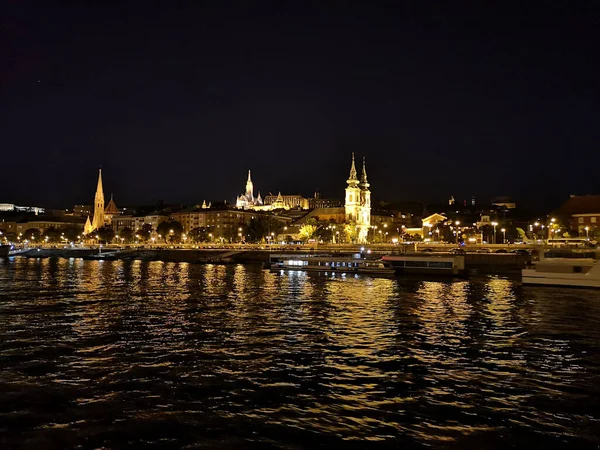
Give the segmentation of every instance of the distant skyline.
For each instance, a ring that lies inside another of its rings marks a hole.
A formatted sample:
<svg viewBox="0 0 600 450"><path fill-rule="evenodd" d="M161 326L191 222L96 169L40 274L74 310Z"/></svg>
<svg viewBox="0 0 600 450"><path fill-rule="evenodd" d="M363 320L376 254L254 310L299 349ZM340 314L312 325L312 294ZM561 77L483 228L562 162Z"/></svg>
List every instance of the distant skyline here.
<svg viewBox="0 0 600 450"><path fill-rule="evenodd" d="M600 127L600 65L595 44L600 26L600 5L592 2L505 5L476 5L470 8L451 5L349 3L339 7L277 2L257 5L229 2L191 6L163 3L157 8L124 3L114 8L81 4L77 6L48 2L11 2L0 17L5 44L0 82L1 164L0 201L60 208L93 201L97 168L102 165L107 198L113 192L118 206L158 202L192 204L206 200L232 202L243 190L249 168L257 191L311 196L317 188L323 197L342 198L352 152L366 156L374 203L383 200L415 200L441 203L453 194L458 202L474 196L483 203L501 195L511 196L520 204L538 210L553 208L572 195L600 193Z"/></svg>

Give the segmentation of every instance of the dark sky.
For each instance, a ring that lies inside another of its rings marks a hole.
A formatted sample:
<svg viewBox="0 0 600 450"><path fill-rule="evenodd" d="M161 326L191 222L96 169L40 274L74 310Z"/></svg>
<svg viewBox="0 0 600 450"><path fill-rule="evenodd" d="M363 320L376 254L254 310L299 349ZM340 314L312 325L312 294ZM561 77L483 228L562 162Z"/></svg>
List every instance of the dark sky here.
<svg viewBox="0 0 600 450"><path fill-rule="evenodd" d="M600 76L599 63L600 9L597 2L532 2L541 7L518 5L461 7L423 4L431 2L239 2L149 2L160 6L91 7L84 2L6 1L0 14L2 34L0 74L0 147L1 151L0 202L58 207L93 201L97 167L104 167L105 193L113 192L118 206L155 202L191 203L234 199L244 188L248 168L252 170L256 190L310 195L318 188L324 197L342 197L352 152L366 157L374 200L444 201L449 196L487 200L497 195L511 195L528 206L552 205L570 194L600 193Z"/></svg>

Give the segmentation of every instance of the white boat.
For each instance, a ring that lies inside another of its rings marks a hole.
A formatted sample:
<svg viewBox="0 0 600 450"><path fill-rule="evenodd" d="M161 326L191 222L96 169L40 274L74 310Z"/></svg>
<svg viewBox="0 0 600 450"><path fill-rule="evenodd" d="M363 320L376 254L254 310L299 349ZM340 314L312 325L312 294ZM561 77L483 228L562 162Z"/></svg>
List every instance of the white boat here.
<svg viewBox="0 0 600 450"><path fill-rule="evenodd" d="M530 268L526 268L522 270L522 284L558 286L600 288L600 261L596 252L590 251L555 251L557 250L539 254L541 259Z"/></svg>
<svg viewBox="0 0 600 450"><path fill-rule="evenodd" d="M334 273L359 274L378 276L394 276L396 270L385 265L381 260L369 260L358 257L319 256L279 255L270 255L270 266L271 270L295 270Z"/></svg>

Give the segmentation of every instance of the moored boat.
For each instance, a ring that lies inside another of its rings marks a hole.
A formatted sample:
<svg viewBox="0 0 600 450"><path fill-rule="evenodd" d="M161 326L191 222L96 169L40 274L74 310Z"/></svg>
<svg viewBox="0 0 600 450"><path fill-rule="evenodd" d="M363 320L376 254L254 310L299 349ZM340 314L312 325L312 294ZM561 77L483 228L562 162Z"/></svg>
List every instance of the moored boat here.
<svg viewBox="0 0 600 450"><path fill-rule="evenodd" d="M579 251L573 250L559 251L542 252L540 255L540 260L531 267L522 270L522 284L574 287L600 288L600 261L596 252L592 251Z"/></svg>
<svg viewBox="0 0 600 450"><path fill-rule="evenodd" d="M455 276L459 277L466 276L467 272L465 268L465 260L464 256L454 255L437 255L425 256L414 254L416 255L387 255L382 257L382 262L395 270L397 275L406 274L432 275L435 276Z"/></svg>
<svg viewBox="0 0 600 450"><path fill-rule="evenodd" d="M279 255L271 255L269 261L271 270L295 270L332 273L359 274L375 276L394 276L395 270L379 260L369 260L358 257L321 256Z"/></svg>

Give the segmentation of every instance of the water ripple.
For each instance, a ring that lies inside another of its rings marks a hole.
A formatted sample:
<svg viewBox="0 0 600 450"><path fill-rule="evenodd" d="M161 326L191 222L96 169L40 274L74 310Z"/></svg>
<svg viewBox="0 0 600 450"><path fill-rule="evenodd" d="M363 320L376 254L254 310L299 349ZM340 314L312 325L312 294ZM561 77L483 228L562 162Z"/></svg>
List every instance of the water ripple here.
<svg viewBox="0 0 600 450"><path fill-rule="evenodd" d="M310 275L302 272L272 273L253 266L190 265L185 263L100 261L11 258L0 261L0 443L2 448L284 448L512 448L594 448L600 445L600 291L524 287L510 279L495 277L449 282L377 279L335 275Z"/></svg>

